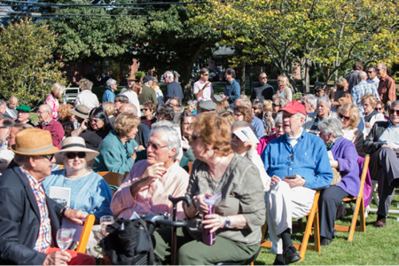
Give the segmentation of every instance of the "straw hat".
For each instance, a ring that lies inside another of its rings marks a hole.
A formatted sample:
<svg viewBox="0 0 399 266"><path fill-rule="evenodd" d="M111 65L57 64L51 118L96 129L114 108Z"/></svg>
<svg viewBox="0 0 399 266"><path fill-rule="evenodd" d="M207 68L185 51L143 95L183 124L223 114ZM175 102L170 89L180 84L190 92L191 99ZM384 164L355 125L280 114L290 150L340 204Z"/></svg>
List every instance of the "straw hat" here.
<svg viewBox="0 0 399 266"><path fill-rule="evenodd" d="M63 163L60 157L61 152L62 153L71 152L85 152L86 154L86 158L85 156L86 161L90 161L92 160L100 154L96 151L91 149L86 148L85 140L81 137L66 137L62 142L62 148L55 154L56 162L57 164L61 164Z"/></svg>
<svg viewBox="0 0 399 266"><path fill-rule="evenodd" d="M133 75L130 76L125 79L128 80L132 80L137 81L136 77Z"/></svg>
<svg viewBox="0 0 399 266"><path fill-rule="evenodd" d="M79 117L85 119L89 118L90 109L87 106L83 105L78 105L75 109L71 109L70 108L69 113L75 114L74 115Z"/></svg>
<svg viewBox="0 0 399 266"><path fill-rule="evenodd" d="M16 134L15 139L15 145L12 145L11 149L14 153L22 155L48 155L56 153L59 149L53 145L52 138L50 131L33 128L29 128L31 129L26 129Z"/></svg>

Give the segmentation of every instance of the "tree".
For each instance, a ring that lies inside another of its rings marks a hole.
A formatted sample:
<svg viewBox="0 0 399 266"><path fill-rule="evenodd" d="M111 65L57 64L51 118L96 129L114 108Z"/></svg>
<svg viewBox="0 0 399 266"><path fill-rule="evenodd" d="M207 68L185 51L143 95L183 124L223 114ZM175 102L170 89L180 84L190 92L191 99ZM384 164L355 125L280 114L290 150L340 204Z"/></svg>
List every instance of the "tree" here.
<svg viewBox="0 0 399 266"><path fill-rule="evenodd" d="M52 53L57 46L54 33L48 29L48 25L37 25L30 20L26 19L8 25L7 29L0 25L0 92L3 98L7 99L11 96L16 96L21 104L35 106L43 102L49 93L51 87L54 82L59 82L67 86L67 80L62 76L63 74L60 70L62 63L53 60Z"/></svg>
<svg viewBox="0 0 399 266"><path fill-rule="evenodd" d="M309 69L312 64L321 64L331 69L329 77L338 70L349 68L351 62L357 60L368 62L375 60L397 60L398 56L397 42L398 38L395 23L397 15L397 6L392 2L341 0L295 0L289 1L267 0L235 0L231 1L215 0L209 0L211 4L198 19L210 25L223 33L223 38L233 45L240 45L244 46L245 57L253 61L261 59L270 60L281 73L289 77L294 89L295 83L291 75L293 66L299 65L301 69L301 78L304 88L309 92Z"/></svg>

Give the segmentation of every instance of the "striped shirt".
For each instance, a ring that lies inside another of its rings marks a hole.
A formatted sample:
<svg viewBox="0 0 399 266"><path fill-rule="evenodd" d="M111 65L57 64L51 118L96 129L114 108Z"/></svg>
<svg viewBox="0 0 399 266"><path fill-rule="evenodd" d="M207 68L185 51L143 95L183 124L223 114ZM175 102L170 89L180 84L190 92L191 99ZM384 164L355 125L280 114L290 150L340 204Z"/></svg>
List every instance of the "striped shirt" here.
<svg viewBox="0 0 399 266"><path fill-rule="evenodd" d="M40 223L39 234L35 244L34 250L41 253L45 253L51 244L51 227L50 220L46 203L46 196L43 188L41 182L39 182L28 173L20 166L21 171L25 174L31 187L38 205L40 214Z"/></svg>
<svg viewBox="0 0 399 266"><path fill-rule="evenodd" d="M372 94L376 97L377 101L381 101L376 88L373 84L368 83L365 81L360 81L357 85L352 88L352 90L351 94L352 94L353 103L359 108L360 114L363 114L364 110L362 105L361 103L361 99L364 95L368 94Z"/></svg>
<svg viewBox="0 0 399 266"><path fill-rule="evenodd" d="M184 169L180 167L178 162L176 162L166 171L161 180L155 179L145 186L133 197L132 196L130 190L130 186L140 178L140 177L150 165L144 160L135 163L128 175L113 197L111 203L111 209L113 214L121 218L129 219L134 211L138 214L155 214L168 212L168 213L172 214L172 204L167 197L171 195L174 197L181 197L185 195L188 185L189 179L189 175ZM185 217L181 201L177 206L177 216L179 220Z"/></svg>

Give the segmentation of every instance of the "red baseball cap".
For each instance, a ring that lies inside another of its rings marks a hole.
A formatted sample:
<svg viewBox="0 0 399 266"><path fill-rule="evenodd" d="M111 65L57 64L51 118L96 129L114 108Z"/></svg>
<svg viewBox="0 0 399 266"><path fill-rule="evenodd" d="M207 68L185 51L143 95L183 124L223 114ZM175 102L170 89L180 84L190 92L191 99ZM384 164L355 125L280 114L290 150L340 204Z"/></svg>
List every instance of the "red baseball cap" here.
<svg viewBox="0 0 399 266"><path fill-rule="evenodd" d="M291 114L301 113L306 116L306 110L304 105L296 101L290 101L282 108L278 111L285 111Z"/></svg>

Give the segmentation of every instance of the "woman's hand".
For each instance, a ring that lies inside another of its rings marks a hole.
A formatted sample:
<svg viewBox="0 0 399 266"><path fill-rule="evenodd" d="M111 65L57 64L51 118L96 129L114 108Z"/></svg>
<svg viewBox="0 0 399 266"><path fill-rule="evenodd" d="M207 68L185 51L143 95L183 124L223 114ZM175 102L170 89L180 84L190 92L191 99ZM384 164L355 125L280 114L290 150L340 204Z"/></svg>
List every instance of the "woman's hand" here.
<svg viewBox="0 0 399 266"><path fill-rule="evenodd" d="M198 194L197 196L193 197L193 201L194 207L198 210L203 213L208 213L209 211L208 205L203 201L203 198L207 197L211 197L213 195L207 194Z"/></svg>
<svg viewBox="0 0 399 266"><path fill-rule="evenodd" d="M226 218L216 214L208 214L206 215L205 216L205 220L202 220L202 224L206 225L203 227L206 229L211 229L210 232L210 233L214 233L215 232L219 229L224 228Z"/></svg>
<svg viewBox="0 0 399 266"><path fill-rule="evenodd" d="M91 122L87 119L86 119L84 120L83 120L80 126L81 130L83 131L87 130L88 126L88 122L89 123Z"/></svg>
<svg viewBox="0 0 399 266"><path fill-rule="evenodd" d="M87 124L90 123L88 119L84 119L86 120L83 120L81 124L78 128L71 132L71 136L79 136L83 131L87 130L88 127Z"/></svg>

